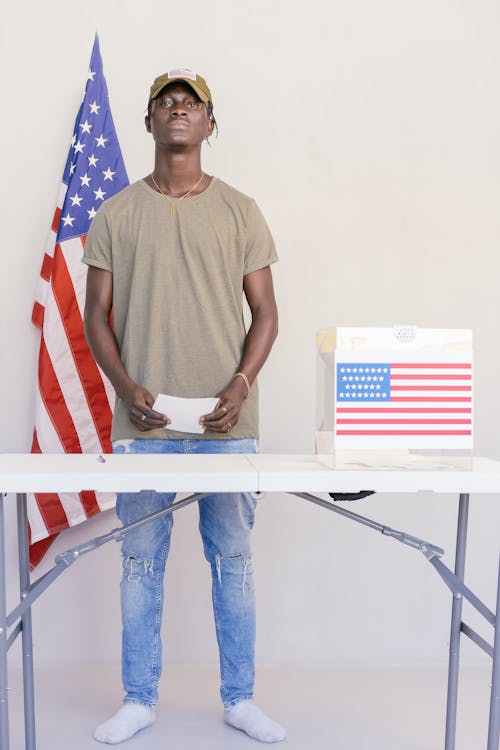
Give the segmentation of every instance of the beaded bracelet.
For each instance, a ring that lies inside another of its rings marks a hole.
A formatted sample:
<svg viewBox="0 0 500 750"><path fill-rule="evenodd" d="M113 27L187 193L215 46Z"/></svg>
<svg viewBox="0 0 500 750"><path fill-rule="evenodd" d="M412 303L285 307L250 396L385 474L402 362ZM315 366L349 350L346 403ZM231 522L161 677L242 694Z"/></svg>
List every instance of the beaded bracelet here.
<svg viewBox="0 0 500 750"><path fill-rule="evenodd" d="M246 386L247 390L247 398L250 393L250 384L248 379L246 375L242 372L237 372L234 377L234 378L238 377L242 378Z"/></svg>

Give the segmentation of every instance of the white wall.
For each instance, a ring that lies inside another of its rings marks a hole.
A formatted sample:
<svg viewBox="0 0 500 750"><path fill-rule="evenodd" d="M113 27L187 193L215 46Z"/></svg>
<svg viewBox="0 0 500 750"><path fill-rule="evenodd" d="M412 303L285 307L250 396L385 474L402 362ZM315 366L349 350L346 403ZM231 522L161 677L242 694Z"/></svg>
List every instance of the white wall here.
<svg viewBox="0 0 500 750"><path fill-rule="evenodd" d="M30 449L38 334L30 322L33 294L73 124L83 89L94 33L97 26L115 122L131 181L152 170L152 143L142 124L151 79L171 67L184 64L204 74L212 88L221 136L205 154L205 168L257 198L272 228L282 258L274 272L281 316L281 334L261 380L262 451L299 453L313 451L315 330L326 325L389 325L402 322L435 327L473 327L476 336L476 452L493 457L500 454L500 403L495 366L499 359L498 261L500 176L499 5L493 0L320 0L294 4L287 0L192 0L188 3L52 0L44 5L28 0L3 10L1 29L3 179L1 189L3 248L0 391L2 395L0 450L19 453ZM446 659L449 595L429 565L415 552L290 497L270 496L261 503L255 535L259 612L258 660L269 662L334 660L439 661ZM35 606L36 658L38 663L83 659L114 660L119 656L118 584L120 551L112 544L76 563ZM192 507L177 517L167 585L167 658L174 661L213 661L216 657L210 609L209 576L196 532L196 512ZM378 496L353 508L445 546L451 564L456 498ZM497 498L473 498L469 583L493 606L500 512ZM53 553L116 525L111 513L59 538ZM7 571L14 571L15 542L8 549ZM481 659L476 650L465 647L468 660ZM11 602L17 586L11 575ZM11 503L9 525L15 528Z"/></svg>

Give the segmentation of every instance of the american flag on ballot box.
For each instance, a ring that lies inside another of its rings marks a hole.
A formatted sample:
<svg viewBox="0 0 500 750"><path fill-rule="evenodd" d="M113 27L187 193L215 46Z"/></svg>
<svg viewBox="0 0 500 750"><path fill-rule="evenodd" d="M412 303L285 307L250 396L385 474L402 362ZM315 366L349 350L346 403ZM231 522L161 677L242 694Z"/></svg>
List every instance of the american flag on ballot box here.
<svg viewBox="0 0 500 750"><path fill-rule="evenodd" d="M399 340L392 329L338 329L320 339L322 361L328 362L332 358L333 369L327 369L333 376L333 402L334 416L333 435L335 449L407 449L416 448L472 450L473 381L472 340L471 332L451 329L415 329L412 336Z"/></svg>
<svg viewBox="0 0 500 750"><path fill-rule="evenodd" d="M407 361L379 358L375 361L355 361L347 356L336 357L335 442L337 448L357 447L372 448L399 447L445 447L470 448L472 444L472 357L463 352L458 356L433 358L416 356L414 351L412 359Z"/></svg>
<svg viewBox="0 0 500 750"><path fill-rule="evenodd" d="M95 453L110 452L110 430L114 396L113 389L93 359L85 339L83 323L86 277L86 267L82 262L83 248L90 223L102 202L129 185L110 110L98 40L96 34L84 97L77 115L52 224L45 249L32 319L41 331L32 453ZM112 494L87 491L77 494L40 493L28 496L28 513L31 539L30 558L32 566L37 564L59 532L113 506L115 498Z"/></svg>

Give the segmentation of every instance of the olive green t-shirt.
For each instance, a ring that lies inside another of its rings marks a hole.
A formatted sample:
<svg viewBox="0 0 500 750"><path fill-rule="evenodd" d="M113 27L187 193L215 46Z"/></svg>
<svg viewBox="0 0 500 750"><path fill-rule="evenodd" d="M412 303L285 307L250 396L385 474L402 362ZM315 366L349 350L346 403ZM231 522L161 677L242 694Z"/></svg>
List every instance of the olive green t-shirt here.
<svg viewBox="0 0 500 750"><path fill-rule="evenodd" d="M211 397L227 386L238 369L246 334L243 315L243 276L277 261L276 248L268 227L255 201L214 177L205 192L177 202L173 215L165 197L140 180L105 202L94 217L86 241L83 262L113 272L113 326L122 361L129 376L156 396L160 393L183 397ZM161 428L143 433L130 422L125 404L117 397L113 420L112 439L139 438L194 438L217 439L258 437L258 390L255 382L241 410L238 423L227 435L207 430L201 435L182 433Z"/></svg>

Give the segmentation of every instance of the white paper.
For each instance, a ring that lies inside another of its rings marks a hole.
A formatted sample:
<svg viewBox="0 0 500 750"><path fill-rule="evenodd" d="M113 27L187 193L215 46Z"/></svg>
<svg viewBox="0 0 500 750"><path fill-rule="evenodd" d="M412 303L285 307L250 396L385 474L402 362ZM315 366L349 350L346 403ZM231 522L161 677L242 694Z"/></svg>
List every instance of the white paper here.
<svg viewBox="0 0 500 750"><path fill-rule="evenodd" d="M163 394L159 394L154 402L153 409L167 416L171 421L166 428L167 429L181 432L202 434L205 430L199 423L200 417L211 412L219 400L218 398L182 398Z"/></svg>

